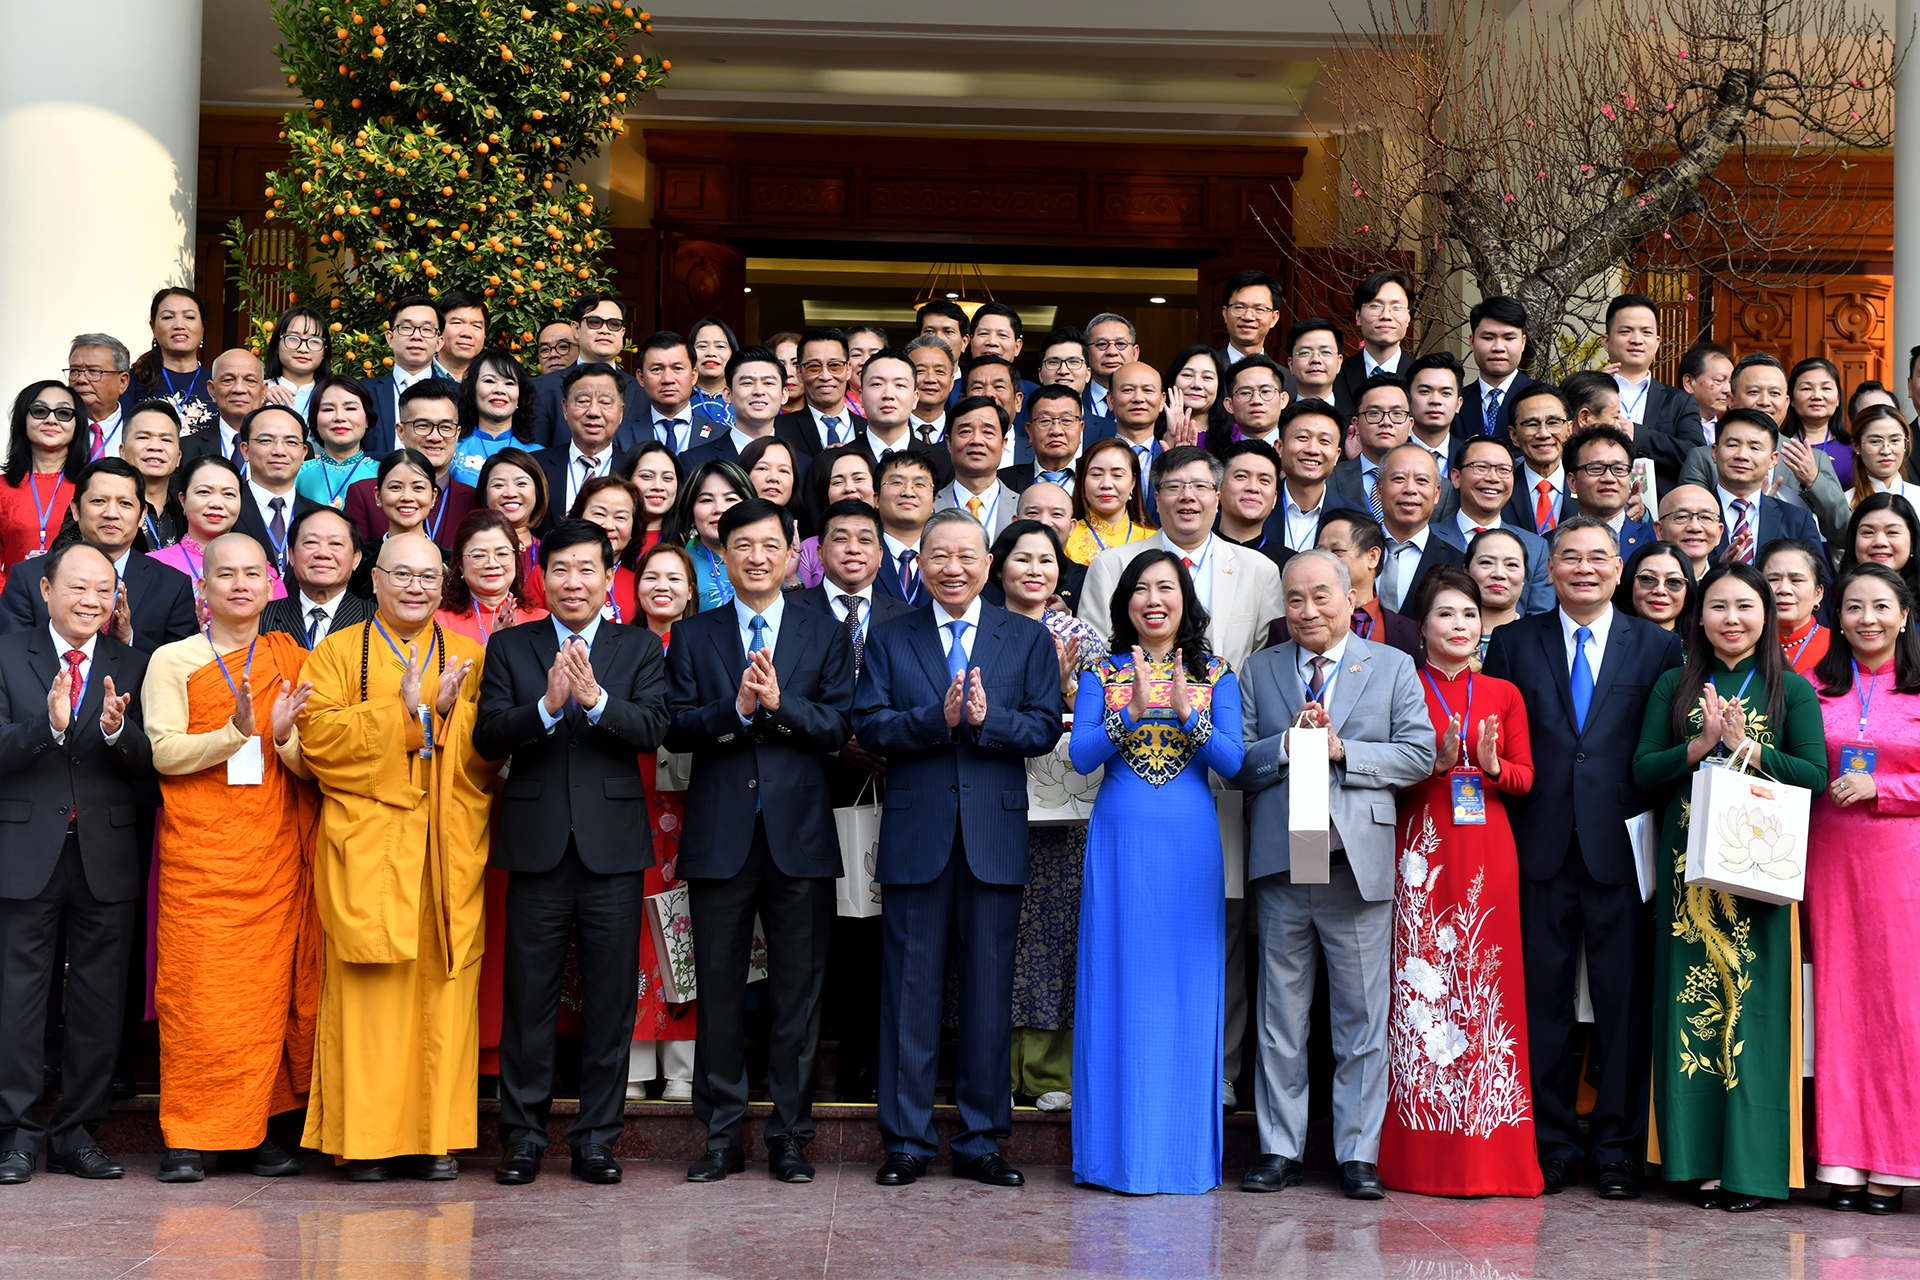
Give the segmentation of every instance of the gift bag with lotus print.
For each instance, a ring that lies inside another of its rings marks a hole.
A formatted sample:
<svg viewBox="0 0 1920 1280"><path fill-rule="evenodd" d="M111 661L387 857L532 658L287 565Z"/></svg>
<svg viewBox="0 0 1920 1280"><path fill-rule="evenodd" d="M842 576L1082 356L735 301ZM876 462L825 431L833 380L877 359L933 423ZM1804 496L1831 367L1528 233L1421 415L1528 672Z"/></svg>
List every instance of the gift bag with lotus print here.
<svg viewBox="0 0 1920 1280"><path fill-rule="evenodd" d="M1811 792L1749 771L1757 762L1758 748L1749 741L1732 757L1704 761L1693 777L1686 856L1686 883L1774 904L1802 901Z"/></svg>

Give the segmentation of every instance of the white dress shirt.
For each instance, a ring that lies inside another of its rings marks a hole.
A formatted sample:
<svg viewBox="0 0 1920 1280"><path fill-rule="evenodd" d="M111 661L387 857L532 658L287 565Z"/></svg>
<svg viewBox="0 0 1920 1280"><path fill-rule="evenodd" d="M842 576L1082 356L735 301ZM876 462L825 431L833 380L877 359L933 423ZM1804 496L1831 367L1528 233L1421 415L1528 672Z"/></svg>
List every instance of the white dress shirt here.
<svg viewBox="0 0 1920 1280"><path fill-rule="evenodd" d="M824 414L809 402L806 407L812 418L823 448L832 447L837 443L850 443L853 423L851 412L843 405L832 415ZM824 422L827 416L834 416L838 422L837 431L830 433Z"/></svg>
<svg viewBox="0 0 1920 1280"><path fill-rule="evenodd" d="M969 490L961 480L956 479L949 488L948 495L954 506L960 510L973 514L968 505L969 500L978 498L982 511L975 517L989 532L990 538L994 527L1002 488L996 476L989 479L989 486L984 494L976 494Z"/></svg>
<svg viewBox="0 0 1920 1280"><path fill-rule="evenodd" d="M295 597L299 609L301 628L314 640L322 639L331 632L333 621L347 593L342 589L325 603L316 602L302 592L296 590ZM322 616L316 621L313 615L315 610L319 610Z"/></svg>
<svg viewBox="0 0 1920 1280"><path fill-rule="evenodd" d="M119 457L119 434L122 427L122 410L116 405L112 412L104 419L89 424L88 438L91 443L92 428L100 428L102 444L100 452L91 454L91 460L97 460L102 457Z"/></svg>
<svg viewBox="0 0 1920 1280"><path fill-rule="evenodd" d="M1596 679L1601 669L1614 615L1613 607L1609 603L1600 616L1590 623L1590 635L1585 646L1590 669ZM1562 609L1559 613L1563 633L1568 673L1572 672L1576 655L1576 630L1580 625Z"/></svg>
<svg viewBox="0 0 1920 1280"><path fill-rule="evenodd" d="M98 632L90 635L78 648L84 656L79 669L82 691L81 705L85 706L85 693L89 690L93 658L98 638ZM72 647L49 622L49 632L54 644L54 650L58 665L56 673L68 670L66 654ZM116 743L126 723L123 718L120 728L104 738L109 745ZM65 731L55 731L53 735L56 744L64 746L66 742ZM77 720L77 712L74 720L70 720L70 728Z"/></svg>
<svg viewBox="0 0 1920 1280"><path fill-rule="evenodd" d="M1296 671L1301 681L1301 696L1304 701L1311 686L1313 673L1312 660L1317 656L1323 656L1331 660L1325 671L1319 701L1324 707L1330 699L1337 675L1340 671L1345 649L1351 636L1349 632L1323 654L1317 655L1300 646Z"/></svg>
<svg viewBox="0 0 1920 1280"><path fill-rule="evenodd" d="M1613 375L1617 386L1621 408L1636 425L1643 425L1652 382L1651 371L1638 382L1633 382L1619 374Z"/></svg>
<svg viewBox="0 0 1920 1280"><path fill-rule="evenodd" d="M847 607L842 600L843 595L857 599L860 612L859 628L862 632L870 625L874 585L872 581L858 591L845 590L833 582L830 577L823 577L821 585L836 620L844 625L847 619Z"/></svg>
<svg viewBox="0 0 1920 1280"><path fill-rule="evenodd" d="M1113 416L1107 406L1108 396L1108 388L1104 387L1096 381L1090 381L1088 386L1094 411L1094 416L1107 417Z"/></svg>
<svg viewBox="0 0 1920 1280"><path fill-rule="evenodd" d="M656 405L652 411L653 430L656 438L662 438L677 454L683 452L691 445L692 409L690 405L682 405L677 414L663 414Z"/></svg>
<svg viewBox="0 0 1920 1280"><path fill-rule="evenodd" d="M906 451L914 441L911 429L909 426L894 444L888 444L881 440L877 432L870 428L862 437L871 456L876 464L892 453Z"/></svg>
<svg viewBox="0 0 1920 1280"><path fill-rule="evenodd" d="M1487 522L1475 522L1463 509L1456 513L1456 522L1464 540L1469 541L1476 535L1476 530L1487 530L1503 528L1503 522L1497 514Z"/></svg>
<svg viewBox="0 0 1920 1280"><path fill-rule="evenodd" d="M1295 552L1313 549L1326 499L1326 488L1322 488L1320 501L1313 509L1302 509L1297 503L1290 489L1283 481L1281 495L1281 505L1285 521L1285 539L1287 548Z"/></svg>
<svg viewBox="0 0 1920 1280"><path fill-rule="evenodd" d="M1739 514L1733 507L1734 501L1742 501L1746 504L1751 543L1748 554L1748 562L1752 564L1759 548L1759 532L1758 523L1761 509L1762 489L1756 489L1752 494L1742 498L1716 483L1715 491L1721 510L1726 538L1731 543L1739 524Z"/></svg>
<svg viewBox="0 0 1920 1280"><path fill-rule="evenodd" d="M1202 608L1211 611L1216 559L1214 553L1217 543L1210 532L1206 540L1196 551L1190 552L1182 549L1173 542L1170 536L1163 532L1162 537L1167 549L1184 560L1190 560L1189 575L1192 579L1197 599Z"/></svg>
<svg viewBox="0 0 1920 1280"><path fill-rule="evenodd" d="M1550 500L1556 525L1560 518L1564 500L1566 476L1564 467L1559 468L1551 475L1542 475L1534 471L1529 464L1523 464L1517 478L1517 483L1524 486L1524 502L1529 510L1537 509L1539 494L1537 486L1543 480L1548 483L1551 491Z"/></svg>
<svg viewBox="0 0 1920 1280"><path fill-rule="evenodd" d="M1383 361L1376 361L1369 350L1363 346L1361 353L1363 361L1363 372L1368 378L1379 372L1398 373L1399 366L1403 358L1403 349L1398 347Z"/></svg>
<svg viewBox="0 0 1920 1280"><path fill-rule="evenodd" d="M935 624L940 628L943 652L950 658L954 641L953 632L948 629L952 623L964 621L967 625L962 631L959 641L970 665L974 640L977 634L982 611L981 600L976 595L962 615L954 616L936 600L932 606Z"/></svg>
<svg viewBox="0 0 1920 1280"><path fill-rule="evenodd" d="M283 493L277 494L254 482L249 478L246 482L259 512L263 524L271 534L274 513L271 503L276 498L281 500L280 512L285 528L290 531L293 518L296 492L291 486ZM268 547L269 552L278 557L284 555L284 546Z"/></svg>
<svg viewBox="0 0 1920 1280"><path fill-rule="evenodd" d="M936 418L929 420L914 417L909 420L909 437L919 441L922 437L922 430L926 431L925 443L937 443L943 440L946 432L948 414L943 410Z"/></svg>
<svg viewBox="0 0 1920 1280"><path fill-rule="evenodd" d="M596 614L578 633L573 632L557 616L549 615L562 649L576 633L586 643L590 652L602 618ZM546 729L550 734L565 714L568 706L564 702L558 713L548 713L543 695L536 699L536 708ZM592 707L584 710L588 723L597 724L610 699L609 691L602 685L599 698Z"/></svg>
<svg viewBox="0 0 1920 1280"><path fill-rule="evenodd" d="M565 500L561 507L562 512L570 508L585 480L609 474L614 455L611 444L596 455L583 453L576 442L569 445L568 474L565 489ZM589 461L593 464L590 470L583 470L582 463Z"/></svg>
<svg viewBox="0 0 1920 1280"><path fill-rule="evenodd" d="M1385 533L1387 543L1380 575L1381 580L1391 579L1391 590L1380 592L1383 605L1399 613L1415 578L1431 532L1431 524L1426 524L1403 541L1397 541L1389 531Z"/></svg>

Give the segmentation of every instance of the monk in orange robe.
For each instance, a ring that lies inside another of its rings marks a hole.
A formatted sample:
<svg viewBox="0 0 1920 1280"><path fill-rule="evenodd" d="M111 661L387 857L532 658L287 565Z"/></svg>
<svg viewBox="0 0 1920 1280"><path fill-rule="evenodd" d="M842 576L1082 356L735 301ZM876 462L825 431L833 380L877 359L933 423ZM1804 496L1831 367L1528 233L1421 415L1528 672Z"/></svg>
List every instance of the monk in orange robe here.
<svg viewBox="0 0 1920 1280"><path fill-rule="evenodd" d="M157 1175L162 1182L199 1182L205 1177L204 1151L233 1152L232 1166L262 1177L298 1173L300 1162L267 1137L268 1117L303 1106L308 1090L320 972L320 930L312 893L311 860L319 799L300 756L295 717L309 694L300 677L307 654L290 636L258 631L274 583L264 549L249 536L232 533L208 544L199 589L209 615L206 632L156 649L142 698L163 800L159 821L157 1005L161 1048L161 1126L168 1150Z"/></svg>

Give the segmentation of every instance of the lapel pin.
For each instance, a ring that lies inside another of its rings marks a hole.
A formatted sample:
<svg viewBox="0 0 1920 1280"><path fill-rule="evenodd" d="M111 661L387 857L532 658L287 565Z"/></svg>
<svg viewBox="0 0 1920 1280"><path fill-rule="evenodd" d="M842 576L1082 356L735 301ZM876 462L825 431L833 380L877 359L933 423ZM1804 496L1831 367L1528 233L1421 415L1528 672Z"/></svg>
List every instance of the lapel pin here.
<svg viewBox="0 0 1920 1280"><path fill-rule="evenodd" d="M1359 674L1362 669L1360 664L1356 663L1348 668L1349 674Z"/></svg>

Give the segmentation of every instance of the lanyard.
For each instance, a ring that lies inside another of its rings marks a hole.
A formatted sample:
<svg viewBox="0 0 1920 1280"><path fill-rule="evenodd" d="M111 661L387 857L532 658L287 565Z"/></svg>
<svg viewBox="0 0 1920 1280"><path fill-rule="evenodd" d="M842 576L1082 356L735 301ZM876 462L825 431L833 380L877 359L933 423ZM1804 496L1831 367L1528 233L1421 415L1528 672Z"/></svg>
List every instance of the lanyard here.
<svg viewBox="0 0 1920 1280"><path fill-rule="evenodd" d="M709 580L720 604L725 604L733 599L732 585L723 568L716 560L703 541L696 537L695 541L709 571Z"/></svg>
<svg viewBox="0 0 1920 1280"><path fill-rule="evenodd" d="M115 423L111 431L103 433L101 444L98 451L90 453L90 461L96 461L104 457L108 456L110 447L114 439L119 435L124 424L124 414L122 420Z"/></svg>
<svg viewBox="0 0 1920 1280"><path fill-rule="evenodd" d="M377 616L372 623L382 636L396 657L405 665L410 665L407 658L402 654L397 645L384 629ZM434 627L434 637L430 641L426 656L423 662L423 668L433 657L438 638L438 628Z"/></svg>
<svg viewBox="0 0 1920 1280"><path fill-rule="evenodd" d="M1653 380L1650 373L1640 388L1640 395L1629 405L1624 390L1620 393L1621 407L1623 412L1636 423L1640 422L1639 414L1643 407L1650 391Z"/></svg>
<svg viewBox="0 0 1920 1280"><path fill-rule="evenodd" d="M1857 660L1853 659L1852 664L1855 675L1854 688L1860 707L1860 722L1859 735L1864 738L1866 732L1871 703L1877 688L1877 673L1867 673L1863 671ZM1864 693L1861 680L1863 676L1868 677Z"/></svg>
<svg viewBox="0 0 1920 1280"><path fill-rule="evenodd" d="M441 491L440 497L435 507L433 518L426 528L426 533L431 541L438 542L438 533L444 520L447 503L451 493L450 485Z"/></svg>
<svg viewBox="0 0 1920 1280"><path fill-rule="evenodd" d="M321 481L327 495L328 505L338 508L342 507L344 494L351 483L360 463L365 457L364 453L357 451L342 465L333 463L327 455L320 458L321 470ZM344 477L336 489L329 476L333 470L342 470Z"/></svg>
<svg viewBox="0 0 1920 1280"><path fill-rule="evenodd" d="M1816 621L1813 627L1788 656L1788 667L1795 667L1801 655L1813 639L1821 631L1821 625Z"/></svg>
<svg viewBox="0 0 1920 1280"><path fill-rule="evenodd" d="M204 548L202 552L201 566L195 566L192 551L188 544L199 545L189 536L185 536L178 545L197 590L203 574L204 558Z"/></svg>
<svg viewBox="0 0 1920 1280"><path fill-rule="evenodd" d="M498 616L498 607L487 611L483 621L478 599L474 598L471 604L471 611L477 627L482 631L483 640L490 639L492 624L497 624Z"/></svg>
<svg viewBox="0 0 1920 1280"><path fill-rule="evenodd" d="M233 681L221 655L210 639L210 631L203 629L203 635L207 640L216 662L238 703L240 695L237 687ZM254 648L258 639L257 634L254 641L250 642L243 672L242 682L246 682L250 677L250 670L254 655Z"/></svg>
<svg viewBox="0 0 1920 1280"><path fill-rule="evenodd" d="M1088 531L1100 549L1104 551L1109 547L1100 536L1093 519L1090 515L1087 521ZM1132 541L1131 537L1134 527L1129 514L1126 518L1127 524L1127 537L1120 545L1126 545Z"/></svg>
<svg viewBox="0 0 1920 1280"><path fill-rule="evenodd" d="M169 394L177 409L184 409L185 401L192 399L196 392L198 383L205 370L198 368L190 375L186 391L183 396L174 386L170 371L163 366L160 371L166 384Z"/></svg>
<svg viewBox="0 0 1920 1280"><path fill-rule="evenodd" d="M1467 684L1461 731L1463 736L1471 732L1471 702L1473 679L1471 672L1467 679ZM1447 714L1451 718L1451 708L1433 677L1431 670L1425 670L1423 674Z"/></svg>
<svg viewBox="0 0 1920 1280"><path fill-rule="evenodd" d="M156 522L150 510L142 514L142 521L152 544L152 550L160 550L164 545Z"/></svg>
<svg viewBox="0 0 1920 1280"><path fill-rule="evenodd" d="M38 517L41 549L45 548L50 519L57 506L60 488L64 480L64 473L54 473L55 483L53 492L45 506L40 503L38 484L38 473L30 473L28 477Z"/></svg>

